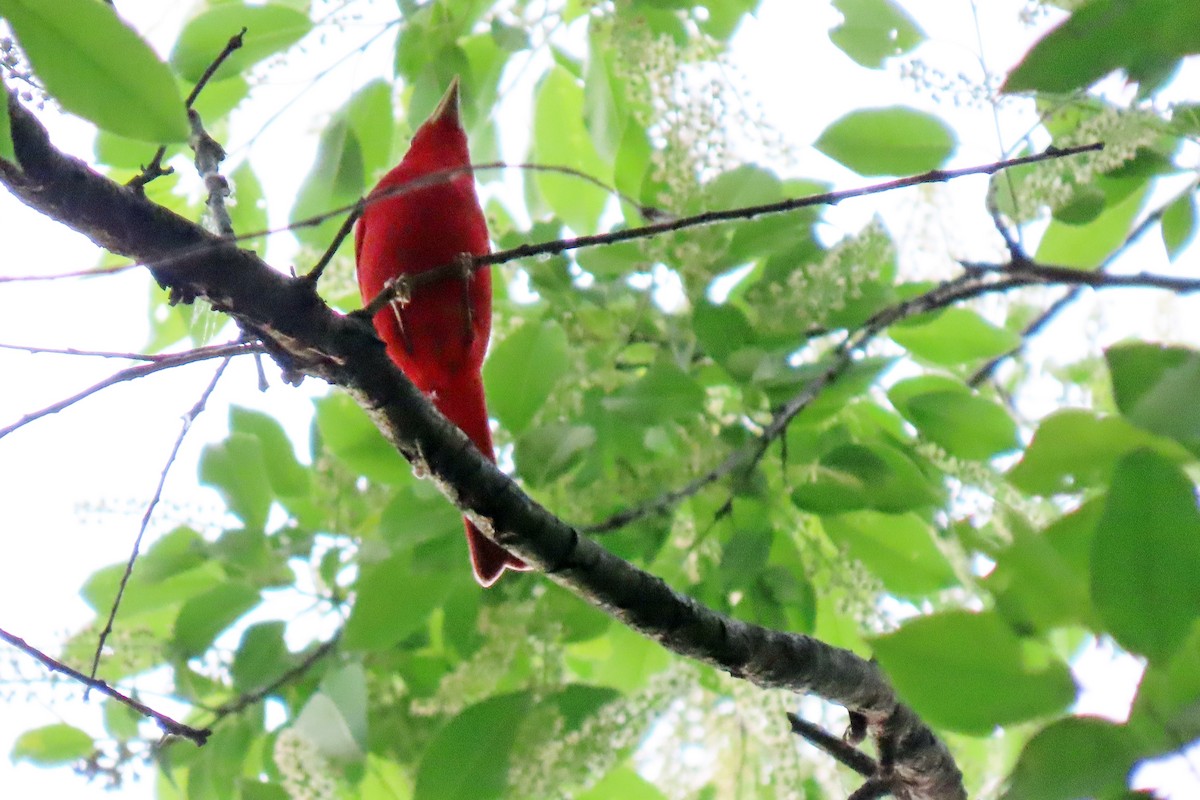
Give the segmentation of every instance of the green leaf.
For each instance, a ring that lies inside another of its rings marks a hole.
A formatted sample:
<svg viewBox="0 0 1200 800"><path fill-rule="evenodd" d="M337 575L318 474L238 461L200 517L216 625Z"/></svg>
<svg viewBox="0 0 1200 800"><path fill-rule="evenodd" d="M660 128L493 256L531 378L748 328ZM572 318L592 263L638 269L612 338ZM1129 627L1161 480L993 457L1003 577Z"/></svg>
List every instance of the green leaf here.
<svg viewBox="0 0 1200 800"><path fill-rule="evenodd" d="M181 32L170 57L171 63L183 78L195 83L225 48L227 44L244 26L247 30L242 46L232 52L215 73L217 80L245 72L256 63L295 44L312 29L312 22L307 14L278 3L252 5L230 2L224 2L213 6L191 20Z"/></svg>
<svg viewBox="0 0 1200 800"><path fill-rule="evenodd" d="M127 137L159 143L187 141L189 130L183 102L171 73L141 37L119 19L112 6L92 0L0 0L0 13L9 23L42 84L64 109L85 118L104 129Z"/></svg>
<svg viewBox="0 0 1200 800"><path fill-rule="evenodd" d="M923 315L891 326L888 331L890 337L917 357L942 365L953 365L992 358L1007 353L1020 344L1020 336L1014 332L999 328L983 319L978 313L966 308L951 307L930 315Z"/></svg>
<svg viewBox="0 0 1200 800"><path fill-rule="evenodd" d="M379 531L391 544L393 552L409 550L453 537L454 547L453 564L458 565L461 560L461 554L457 552L462 537L462 516L431 483L414 481L393 491L392 498L380 516Z"/></svg>
<svg viewBox="0 0 1200 800"><path fill-rule="evenodd" d="M937 117L905 107L894 107L858 110L841 117L824 130L814 145L819 151L861 175L904 175L936 169L946 162L957 144L953 131Z"/></svg>
<svg viewBox="0 0 1200 800"><path fill-rule="evenodd" d="M587 791L576 795L576 800L611 800L616 797L625 800L666 800L666 796L653 784L645 780L630 765L622 765L610 771L599 781Z"/></svg>
<svg viewBox="0 0 1200 800"><path fill-rule="evenodd" d="M301 735L315 745L322 756L335 762L351 763L360 761L364 758L366 730L366 677L362 665L351 661L339 669L326 674L319 689L310 696L295 720L294 726Z"/></svg>
<svg viewBox="0 0 1200 800"><path fill-rule="evenodd" d="M879 379L896 363L894 359L881 357L868 357L857 360L839 374L832 384L825 386L796 419L808 425L842 411L851 400L864 392ZM784 371L761 378L757 375L755 382L764 388L772 404L780 404L788 401L814 381L820 380L829 369L829 364L824 361L795 368L787 367Z"/></svg>
<svg viewBox="0 0 1200 800"><path fill-rule="evenodd" d="M282 497L305 495L310 489L310 476L307 468L298 461L292 444L280 423L268 414L237 406L230 406L230 428L232 432L252 435L258 440L266 473L275 494Z"/></svg>
<svg viewBox="0 0 1200 800"><path fill-rule="evenodd" d="M346 118L355 134L360 150L360 155L364 176L371 177L383 170L391 167L391 154L393 139L393 125L392 86L386 81L379 79L368 83L356 92L338 113Z"/></svg>
<svg viewBox="0 0 1200 800"><path fill-rule="evenodd" d="M1196 505L1196 487L1176 466L1152 451L1140 450L1123 457L1116 466L1109 495L1093 541L1091 588L1094 602L1107 629L1126 650L1147 655L1153 661L1167 660L1178 648L1200 616L1200 513Z"/></svg>
<svg viewBox="0 0 1200 800"><path fill-rule="evenodd" d="M889 592L906 597L924 596L955 584L956 574L936 544L934 532L929 525L914 514L891 515L865 511L854 513L822 517L821 524L832 541L845 549L850 557L859 561L880 579Z"/></svg>
<svg viewBox="0 0 1200 800"><path fill-rule="evenodd" d="M571 364L567 335L559 324L551 320L526 322L499 342L488 356L483 372L489 409L505 427L515 435L523 433L548 398L561 377L567 372Z"/></svg>
<svg viewBox="0 0 1200 800"><path fill-rule="evenodd" d="M1198 218L1194 187L1190 188L1167 205L1161 218L1161 235L1170 259L1174 261L1196 235Z"/></svg>
<svg viewBox="0 0 1200 800"><path fill-rule="evenodd" d="M240 778L237 786L242 800L290 800L290 795L282 786L272 783L267 783L256 779ZM381 797L377 795L372 796L363 791L362 800L394 800L394 798Z"/></svg>
<svg viewBox="0 0 1200 800"><path fill-rule="evenodd" d="M1142 676L1130 715L1129 724L1137 733L1145 755L1152 755L1174 751L1179 747L1179 743L1195 741L1200 735L1200 625L1193 625L1190 636L1169 661L1148 663Z"/></svg>
<svg viewBox="0 0 1200 800"><path fill-rule="evenodd" d="M129 580L122 598L121 613L123 620L142 614L151 614L170 609L199 594L219 585L225 578L223 571L215 563L207 562L200 566L161 580L153 580L143 575L141 569L135 569ZM88 579L81 590L81 595L93 610L106 614L115 596L126 566L123 562L99 570Z"/></svg>
<svg viewBox="0 0 1200 800"><path fill-rule="evenodd" d="M943 494L936 489L914 463L900 451L882 443L859 444L847 443L836 447L822 455L815 471L815 479L798 486L793 493L793 500L799 507L821 514L867 509L896 513L939 504Z"/></svg>
<svg viewBox="0 0 1200 800"><path fill-rule="evenodd" d="M1039 642L1017 638L997 614L954 611L913 619L895 633L871 640L877 657L901 696L931 725L978 736L990 735L995 727L1060 712L1075 698L1075 688L1069 669L1054 654L1051 648Z"/></svg>
<svg viewBox="0 0 1200 800"><path fill-rule="evenodd" d="M317 692L310 697L293 726L302 733L305 738L314 744L321 755L334 762L354 762L363 759L363 751L355 737L347 720L333 699L323 692Z"/></svg>
<svg viewBox="0 0 1200 800"><path fill-rule="evenodd" d="M204 566L209 557L208 543L193 528L179 527L166 534L153 543L150 548L140 555L136 565L136 570L140 578L148 582L158 582L198 567Z"/></svg>
<svg viewBox="0 0 1200 800"><path fill-rule="evenodd" d="M755 338L754 330L744 312L730 304L716 304L706 301L701 301L695 307L692 319L693 330L705 352L724 367L731 355L737 351L752 344Z"/></svg>
<svg viewBox="0 0 1200 800"><path fill-rule="evenodd" d="M389 484L402 484L411 481L411 468L383 437L364 411L345 393L334 393L314 401L317 425L326 448L351 469L373 481Z"/></svg>
<svg viewBox="0 0 1200 800"><path fill-rule="evenodd" d="M590 25L588 31L588 57L583 85L586 114L586 127L598 152L607 161L613 161L620 147L627 119L623 106L624 87L613 66L613 61L619 58L618 51L612 44L612 26Z"/></svg>
<svg viewBox="0 0 1200 800"><path fill-rule="evenodd" d="M290 213L289 221L294 225L330 213L333 209L351 206L365 193L366 185L362 147L355 132L343 114L339 114L326 125L319 140L316 160L311 170L302 183ZM293 232L302 242L323 251L333 239L342 222L338 216L332 216L315 225L309 224L297 227Z"/></svg>
<svg viewBox="0 0 1200 800"><path fill-rule="evenodd" d="M119 701L109 696L102 702L102 710L105 730L112 736L117 739L126 741L137 737L139 725L144 718L140 713L131 708L125 703Z"/></svg>
<svg viewBox="0 0 1200 800"><path fill-rule="evenodd" d="M924 40L925 34L905 11L890 0L835 0L834 6L843 15L843 21L830 31L830 40L857 63L865 67L876 69L882 67L885 59L909 52Z"/></svg>
<svg viewBox="0 0 1200 800"><path fill-rule="evenodd" d="M1186 348L1165 346L1142 342L1112 346L1105 354L1112 379L1114 398L1122 414L1139 427L1175 440L1195 454L1200 454L1200 408L1194 400L1200 395L1200 353Z"/></svg>
<svg viewBox="0 0 1200 800"><path fill-rule="evenodd" d="M320 689L323 694L333 701L356 744L361 748L365 748L368 730L368 703L367 676L362 663L355 661L350 661L339 668L331 670L322 679Z"/></svg>
<svg viewBox="0 0 1200 800"><path fill-rule="evenodd" d="M89 757L97 748L91 736L79 729L69 725L60 723L46 726L27 731L21 734L15 742L10 756L13 762L28 761L42 767L57 766L74 762Z"/></svg>
<svg viewBox="0 0 1200 800"><path fill-rule="evenodd" d="M553 423L529 430L516 441L514 457L519 475L532 486L543 486L569 471L579 463L584 455L597 444L598 436L592 426L561 423Z"/></svg>
<svg viewBox="0 0 1200 800"><path fill-rule="evenodd" d="M243 633L233 661L231 672L235 684L242 693L254 692L272 683L294 665L295 659L290 653L284 640L286 623L282 621L267 621L249 626Z"/></svg>
<svg viewBox="0 0 1200 800"><path fill-rule="evenodd" d="M1039 41L1009 75L1002 90L1006 92L1036 91L1066 93L1083 89L1116 69L1124 69L1133 81L1154 77L1181 56L1200 51L1200 5L1172 0L1092 0L1077 8L1073 14Z"/></svg>
<svg viewBox="0 0 1200 800"><path fill-rule="evenodd" d="M1124 787L1126 777L1136 759L1136 742L1129 729L1106 720L1089 717L1071 717L1053 722L1039 732L1026 744L1010 777L1008 789L1003 797L1007 800L1071 800L1084 797L1108 797L1113 792Z"/></svg>
<svg viewBox="0 0 1200 800"><path fill-rule="evenodd" d="M412 796L411 780L406 769L392 759L368 752L366 760L366 772L358 788L357 800L411 800ZM278 800L290 800L290 796L286 795Z"/></svg>
<svg viewBox="0 0 1200 800"><path fill-rule="evenodd" d="M228 178L232 188L234 201L228 207L234 230L240 232L241 236L267 230L269 223L266 204L262 184L248 159L238 166ZM255 251L261 256L266 256L266 237L255 237L239 240L239 247Z"/></svg>
<svg viewBox="0 0 1200 800"><path fill-rule="evenodd" d="M200 482L216 489L228 505L231 512L238 516L246 527L260 530L265 528L270 507L274 496L269 483L261 445L258 438L249 434L233 432L223 441L205 446L200 459L199 472Z"/></svg>
<svg viewBox="0 0 1200 800"><path fill-rule="evenodd" d="M1035 261L1042 263L1090 270L1098 267L1124 243L1147 194L1151 181L1145 179L1138 188L1116 203L1110 203L1106 209L1085 225L1071 225L1055 219L1051 221L1039 244Z"/></svg>
<svg viewBox="0 0 1200 800"><path fill-rule="evenodd" d="M409 554L402 554L378 563L367 569L356 585L356 599L345 629L342 645L349 650L383 650L391 647L426 623L431 612L442 604L454 583L438 572L413 572Z"/></svg>
<svg viewBox="0 0 1200 800"><path fill-rule="evenodd" d="M414 800L488 800L502 796L506 788L510 753L520 727L513 722L523 718L530 708L531 700L526 693L493 697L467 708L437 733L425 751L418 770Z"/></svg>
<svg viewBox="0 0 1200 800"><path fill-rule="evenodd" d="M268 536L262 529L234 528L224 531L209 548L210 556L221 565L231 579L242 581L261 588L272 588L285 587L293 583L295 576L286 561L287 555L284 551L279 537Z"/></svg>
<svg viewBox="0 0 1200 800"><path fill-rule="evenodd" d="M1127 453L1139 448L1152 448L1167 458L1181 462L1188 459L1187 452L1174 443L1137 428L1119 416L1100 417L1089 411L1073 409L1054 412L1041 422L1021 461L1008 473L1008 481L1023 491L1044 496L1081 491L1088 488L1107 484L1117 460Z"/></svg>
<svg viewBox="0 0 1200 800"><path fill-rule="evenodd" d="M584 124L585 114L583 90L574 78L564 69L556 67L547 74L536 92L532 142L533 160L540 164L569 166L591 177L604 181L611 181L611 170L598 153ZM575 176L536 171L533 175L534 184L554 213L577 232L590 232L595 229L600 214L608 199L603 190Z"/></svg>
<svg viewBox="0 0 1200 800"><path fill-rule="evenodd" d="M16 158L11 133L11 122L6 92L0 99L0 159L15 164Z"/></svg>
<svg viewBox="0 0 1200 800"><path fill-rule="evenodd" d="M896 383L888 392L889 400L926 438L944 448L953 456L974 460L984 460L1019 447L1020 443L1015 422L1003 407L975 393L959 381L938 376L921 376Z"/></svg>
<svg viewBox="0 0 1200 800"><path fill-rule="evenodd" d="M256 588L243 583L227 582L189 599L183 604L175 623L173 645L185 659L203 654L213 643L219 634L256 606L261 598Z"/></svg>
<svg viewBox="0 0 1200 800"><path fill-rule="evenodd" d="M994 596L997 609L1014 628L1021 631L1042 632L1070 624L1087 625L1094 622L1086 566L1075 563L1069 550L1070 541L1064 541L1064 535L1080 531L1087 534L1090 543L1090 532L1083 528L1066 530L1066 526L1053 526L1043 532L1034 532L1023 526L1011 526L1013 542L996 556L996 565L983 584Z"/></svg>
<svg viewBox="0 0 1200 800"><path fill-rule="evenodd" d="M602 406L611 413L647 424L653 424L665 421L684 418L694 418L701 410L705 391L688 375L671 364L659 363L649 369L641 379L612 393L602 401Z"/></svg>

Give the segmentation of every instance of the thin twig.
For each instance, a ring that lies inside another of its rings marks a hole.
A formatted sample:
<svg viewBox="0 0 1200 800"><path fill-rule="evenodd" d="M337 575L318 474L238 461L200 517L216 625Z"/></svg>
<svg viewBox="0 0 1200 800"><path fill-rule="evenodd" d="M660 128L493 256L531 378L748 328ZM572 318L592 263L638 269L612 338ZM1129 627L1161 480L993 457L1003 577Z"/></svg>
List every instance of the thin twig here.
<svg viewBox="0 0 1200 800"><path fill-rule="evenodd" d="M209 65L202 74L195 85L189 93L185 101L185 107L191 109L203 90L220 67L233 53L244 45L244 37L247 32L247 27L242 27L238 33L230 38L223 49Z"/></svg>
<svg viewBox="0 0 1200 800"><path fill-rule="evenodd" d="M209 728L198 729L180 722L126 695L102 680L92 678L70 667L29 644L22 638L0 629L0 638L39 661L51 671L61 673L118 701L142 715L154 719L166 734L187 738L199 746L203 746L212 732Z"/></svg>
<svg viewBox="0 0 1200 800"><path fill-rule="evenodd" d="M964 269L976 274L1002 273L1009 277L1021 280L1026 285L1042 283L1047 284L1073 285L1098 289L1103 288L1142 288L1166 290L1176 294L1189 294L1200 290L1200 279L1144 272L1123 274L1081 270L1071 267L1033 263L1015 265L972 262L961 262Z"/></svg>
<svg viewBox="0 0 1200 800"><path fill-rule="evenodd" d="M855 356L872 340L888 327L904 319L933 311L963 300L1042 282L1034 278L1009 275L972 274L968 273L951 280L921 295L881 310L848 337L834 349L824 370L809 382L774 414L770 423L750 442L727 455L716 467L680 488L669 491L649 501L623 510L599 522L579 527L580 532L592 534L611 532L641 518L666 512L678 503L737 470L751 468L759 462L771 444L784 433L792 420L807 407L854 363Z"/></svg>
<svg viewBox="0 0 1200 800"><path fill-rule="evenodd" d="M244 26L239 33L230 38L223 49L205 70L185 100L185 109L191 111L194 103L202 90L208 83L217 70L231 54L242 47L247 30ZM164 145L157 149L150 163L136 176L125 184L139 193L144 192L145 185L158 178L171 174L174 168L163 169L162 162L168 148Z"/></svg>
<svg viewBox="0 0 1200 800"><path fill-rule="evenodd" d="M0 343L0 349L25 352L32 354L43 354L103 358L151 362L160 361L168 357L168 354L152 354L125 352L83 350L74 348L55 348L5 343Z"/></svg>
<svg viewBox="0 0 1200 800"><path fill-rule="evenodd" d="M971 175L993 174L1004 169L1103 149L1102 142L1063 149L1049 148L1043 153L953 170L932 170L922 174L856 188L813 195L765 204L713 211L605 233L523 245L506 250L470 257L474 269L536 256L560 254L569 251L656 236L719 223L784 213L815 206L836 205L846 200L929 183L940 183ZM408 289L413 290L430 283L461 276L462 264L451 263L426 271L408 276ZM385 287L363 310L364 315L373 316L393 299L397 286ZM430 178L446 179L433 173Z"/></svg>
<svg viewBox="0 0 1200 800"><path fill-rule="evenodd" d="M1078 285L1073 287L1044 310L1022 330L1019 344L1011 350L990 360L976 371L967 381L967 385L976 388L991 378L1000 364L1022 352L1030 338L1039 334L1066 308L1070 306L1082 293L1082 288ZM1167 206L1163 205L1149 214L1136 226L1130 232L1120 246L1107 256L1097 268L1097 272L1106 272L1129 247L1161 220ZM1030 259L1019 250L1021 264L1028 264Z"/></svg>
<svg viewBox="0 0 1200 800"><path fill-rule="evenodd" d="M304 275L304 279L315 286L345 239L351 232L355 223L361 215L366 203L360 201L349 213L322 256L309 272Z"/></svg>
<svg viewBox="0 0 1200 800"><path fill-rule="evenodd" d="M210 728L226 717L235 714L273 694L283 686L304 674L323 658L333 651L341 637L343 631L339 630L328 640L319 645L300 662L282 674L269 684L255 691L244 694L231 701L213 709L213 719L210 723Z"/></svg>
<svg viewBox="0 0 1200 800"><path fill-rule="evenodd" d="M90 671L90 677L94 679L97 671L107 637L112 633L115 618L139 553L142 541L147 529L154 510L159 502L166 479L177 457L185 437L195 420L203 411L207 402L233 357L227 355L221 362L207 386L191 409L184 415L179 432L162 470L154 493L145 510L135 541L109 612L105 625L99 636Z"/></svg>
<svg viewBox="0 0 1200 800"><path fill-rule="evenodd" d="M791 725L793 732L800 736L806 741L864 777L872 777L878 773L878 763L872 758L841 738L830 734L823 729L792 713L788 712L786 716Z"/></svg>
<svg viewBox="0 0 1200 800"><path fill-rule="evenodd" d="M938 170L877 184L781 201L776 203L710 212L607 233L525 245L472 258L472 264L476 269L532 256L555 254L573 250L610 244L724 222L786 212L821 205L835 205L846 200L928 183L939 183L970 175L991 174L1008 168L1103 149L1101 142L1067 149L1050 148L1043 153L953 170ZM32 282L112 274L137 267L166 266L203 254L209 247L205 245L184 248L151 264L138 262L98 270L76 271L52 275L0 276L0 282ZM364 201L359 201L279 227L236 235L229 241L236 242L261 238L320 224L331 218L352 212ZM476 171L505 168L510 165L496 162L435 173L369 199L367 203L445 181L450 175L467 170ZM461 277L461 264L453 263L412 276L417 282L414 288L438 280ZM388 297L376 297L371 305L376 311L387 304ZM570 171L564 167L541 166L545 170Z"/></svg>
<svg viewBox="0 0 1200 800"><path fill-rule="evenodd" d="M258 353L266 351L260 343L238 343L212 347L200 348L176 354L169 354L157 360L122 370L82 391L39 410L25 415L18 421L0 429L0 439L34 421L66 409L108 387L137 379L168 369L216 358L225 358L250 353Z"/></svg>

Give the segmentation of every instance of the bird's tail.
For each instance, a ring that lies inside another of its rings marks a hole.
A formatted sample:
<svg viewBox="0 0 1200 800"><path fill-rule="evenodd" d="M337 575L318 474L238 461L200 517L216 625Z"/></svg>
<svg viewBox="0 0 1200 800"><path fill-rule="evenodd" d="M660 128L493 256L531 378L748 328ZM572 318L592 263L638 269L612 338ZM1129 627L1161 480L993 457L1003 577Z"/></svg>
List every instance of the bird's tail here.
<svg viewBox="0 0 1200 800"><path fill-rule="evenodd" d="M458 426L488 459L495 460L481 377L478 372L468 373L463 378L438 389L434 395L434 404L449 420ZM526 564L483 535L471 521L464 517L464 524L471 562L476 580L485 588L497 581L506 569L524 571L530 569Z"/></svg>

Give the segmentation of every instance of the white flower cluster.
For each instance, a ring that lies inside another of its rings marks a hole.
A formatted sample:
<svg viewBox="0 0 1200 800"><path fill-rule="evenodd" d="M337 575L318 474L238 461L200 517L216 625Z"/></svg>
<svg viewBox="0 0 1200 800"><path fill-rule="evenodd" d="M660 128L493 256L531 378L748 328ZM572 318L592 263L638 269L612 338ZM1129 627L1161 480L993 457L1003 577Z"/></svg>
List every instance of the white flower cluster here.
<svg viewBox="0 0 1200 800"><path fill-rule="evenodd" d="M610 703L585 719L577 729L564 733L561 717L552 724L541 726L537 740L524 743L521 747L527 758L512 758L512 764L521 766L512 770L509 775L511 794L520 797L556 797L565 800L588 789L605 775L639 743L655 723L663 717L663 710L694 689L698 675L697 667L678 661L652 677L640 691Z"/></svg>
<svg viewBox="0 0 1200 800"><path fill-rule="evenodd" d="M322 756L314 743L294 728L288 728L280 733L274 745L273 759L281 775L284 789L291 800L334 800L337 796L337 785L332 775L333 771L328 761Z"/></svg>
<svg viewBox="0 0 1200 800"><path fill-rule="evenodd" d="M1047 208L1059 208L1074 197L1078 187L1090 184L1099 176L1132 161L1139 149L1153 145L1161 134L1161 119L1149 111L1106 106L1098 112L1084 118L1072 132L1056 141L1056 145L1063 148L1097 142L1104 142L1104 150L1041 163L1024 179L1009 182L1012 188L993 182L993 186L1003 192L1013 192L1012 203L1018 223L1035 219Z"/></svg>
<svg viewBox="0 0 1200 800"><path fill-rule="evenodd" d="M814 325L821 325L830 313L841 311L849 302L862 298L864 286L880 279L886 266L896 263L895 247L880 218L875 218L856 235L846 237L828 250L820 261L797 265L784 281L761 282L747 290L747 301L757 309L763 323L801 331Z"/></svg>
<svg viewBox="0 0 1200 800"><path fill-rule="evenodd" d="M538 632L529 630L535 606L531 601L481 609L478 626L486 642L474 654L441 679L436 694L427 698L413 698L410 708L412 714L420 716L455 715L468 706L490 695L497 684L505 675L518 652L529 648L529 637L536 637Z"/></svg>

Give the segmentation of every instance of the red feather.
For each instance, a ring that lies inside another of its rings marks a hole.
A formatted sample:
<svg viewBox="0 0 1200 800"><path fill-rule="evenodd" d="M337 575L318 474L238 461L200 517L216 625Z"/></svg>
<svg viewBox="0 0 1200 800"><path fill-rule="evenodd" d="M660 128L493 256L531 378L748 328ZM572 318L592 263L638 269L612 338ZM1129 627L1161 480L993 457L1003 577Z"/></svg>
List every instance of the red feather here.
<svg viewBox="0 0 1200 800"><path fill-rule="evenodd" d="M473 175L468 169L439 178L436 173L470 167L467 139L459 115L458 82L456 78L429 119L419 127L404 158L373 189L355 231L358 284L365 304L377 296L389 280L403 275L412 275L450 264L461 254L481 255L491 252L486 222L476 194ZM457 425L486 457L495 461L480 371L490 335L492 293L490 267L475 271L469 279L443 280L417 288L407 304L393 303L376 314L373 325L385 343L389 357L450 421ZM493 584L506 569L526 570L528 566L484 536L469 520L463 519L475 577L483 587Z"/></svg>

